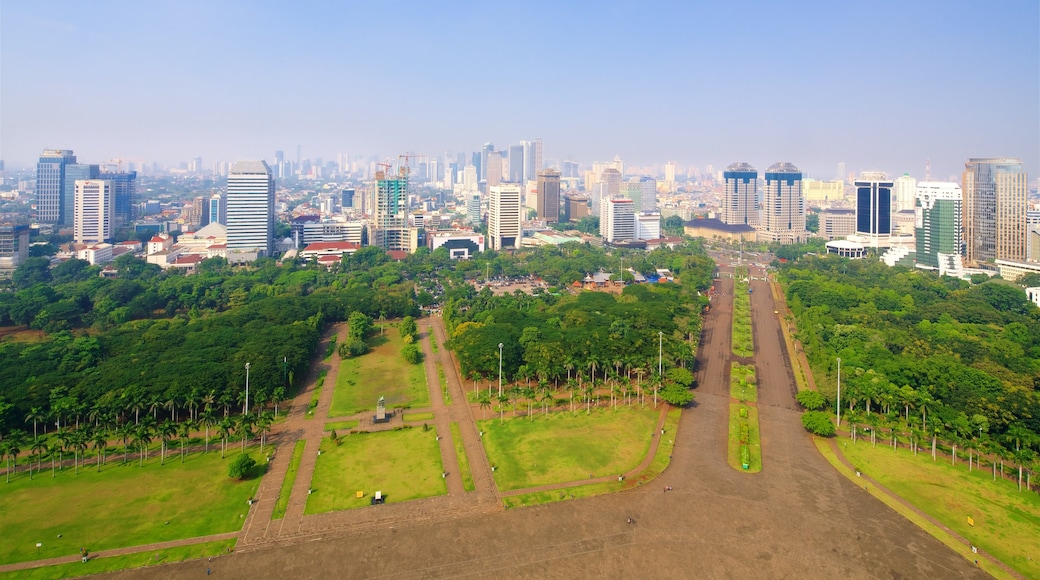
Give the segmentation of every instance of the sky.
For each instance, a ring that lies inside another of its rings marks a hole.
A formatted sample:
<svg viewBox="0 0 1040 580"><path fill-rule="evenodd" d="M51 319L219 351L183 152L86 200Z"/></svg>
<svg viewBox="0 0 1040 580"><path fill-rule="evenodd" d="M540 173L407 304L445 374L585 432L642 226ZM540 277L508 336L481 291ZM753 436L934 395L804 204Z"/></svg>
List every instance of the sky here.
<svg viewBox="0 0 1040 580"><path fill-rule="evenodd" d="M206 167L219 160L272 158L276 149L292 160L299 144L304 158L336 159L338 153L395 158L402 153L470 152L491 141L499 151L524 139L543 138L546 159L573 159L586 164L620 155L629 167L665 163L721 169L734 161L749 161L761 171L774 161L792 161L811 177L834 179L840 161L851 171L879 170L922 177L929 158L935 180L959 175L967 157L1021 157L1032 181L1040 174L1040 4L1036 0L835 2L831 0L773 2L529 1L379 2L191 0L56 1L0 0L0 156L11 168L33 165L42 148L73 148L82 163L121 158L176 164L200 155Z"/></svg>

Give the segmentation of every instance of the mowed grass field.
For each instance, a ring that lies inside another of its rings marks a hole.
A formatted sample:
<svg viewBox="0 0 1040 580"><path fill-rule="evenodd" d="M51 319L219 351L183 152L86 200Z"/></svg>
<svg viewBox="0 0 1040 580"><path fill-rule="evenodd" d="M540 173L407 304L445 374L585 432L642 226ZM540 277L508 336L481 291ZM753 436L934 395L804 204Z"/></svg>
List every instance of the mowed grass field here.
<svg viewBox="0 0 1040 580"><path fill-rule="evenodd" d="M729 425L727 451L727 460L731 467L745 473L759 473L762 469L762 453L760 441L760 431L758 419L758 411L756 407L733 402L729 406ZM750 454L749 468L744 470L741 461L741 431L740 426L743 422L749 426L748 442ZM746 418L740 417L740 408L746 408L748 413Z"/></svg>
<svg viewBox="0 0 1040 580"><path fill-rule="evenodd" d="M840 446L841 451L854 466L921 510L938 520L973 544L990 553L1028 578L1040 578L1040 495L1034 492L1018 491L1016 482L994 479L988 463L982 469L969 472L965 461L951 466L949 459L933 462L929 453L920 453L916 456L905 449L894 450L882 444L872 448L866 441ZM974 526L968 523L968 517L973 518Z"/></svg>
<svg viewBox="0 0 1040 580"><path fill-rule="evenodd" d="M482 439L491 465L495 467L494 478L499 489L505 491L580 480L595 476L618 475L635 468L646 455L659 412L655 409L598 410L590 414L554 413L546 417L508 419L501 422L496 418L478 421L478 428L484 432Z"/></svg>
<svg viewBox="0 0 1040 580"><path fill-rule="evenodd" d="M58 472L54 479L48 469L30 479L21 471L0 489L0 564L78 554L81 547L95 551L236 531L242 527L248 507L247 502L254 494L260 481L259 477L243 481L229 479L227 469L236 452L221 460L219 451L187 454L183 465L178 458L160 466L158 454L154 452L143 468L133 462L123 465L112 457L99 474L93 466L82 467L76 476L70 467ZM255 451L252 456L262 463L263 458ZM262 473L262 466L253 472ZM37 552L37 542L43 544Z"/></svg>
<svg viewBox="0 0 1040 580"><path fill-rule="evenodd" d="M423 364L412 365L406 362L400 354L404 344L396 328L388 325L383 335L376 334L368 339L370 351L364 355L342 360L328 417L341 417L353 415L361 411L374 410L380 396L384 397L387 409L400 406L421 407L430 406L430 397Z"/></svg>
<svg viewBox="0 0 1040 580"><path fill-rule="evenodd" d="M424 432L421 428L406 428L399 430L341 436L339 446L327 438L323 439L311 483L314 492L307 498L305 514L313 514L368 506L375 491L382 491L388 504L419 498L447 494L446 481L442 478L443 464L434 428ZM356 491L364 491L364 497L356 498Z"/></svg>
<svg viewBox="0 0 1040 580"><path fill-rule="evenodd" d="M753 365L742 365L736 362L731 362L730 393L731 398L743 401L757 402L757 390L755 374L755 369Z"/></svg>

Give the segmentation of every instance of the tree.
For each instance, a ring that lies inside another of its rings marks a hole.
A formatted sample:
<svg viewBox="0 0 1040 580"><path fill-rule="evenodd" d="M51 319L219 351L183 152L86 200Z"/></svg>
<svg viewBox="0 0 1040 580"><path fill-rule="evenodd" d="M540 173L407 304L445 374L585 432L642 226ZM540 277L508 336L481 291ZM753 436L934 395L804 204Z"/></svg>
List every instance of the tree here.
<svg viewBox="0 0 1040 580"><path fill-rule="evenodd" d="M228 472L230 478L242 480L246 478L252 468L256 465L256 461L247 454L242 453L234 458L229 465Z"/></svg>
<svg viewBox="0 0 1040 580"><path fill-rule="evenodd" d="M487 409L491 408L492 404L491 397L489 393L485 393L481 391L478 397L478 403L483 412L482 420L486 420L486 413Z"/></svg>
<svg viewBox="0 0 1040 580"><path fill-rule="evenodd" d="M804 428L811 433L825 437L832 437L835 433L835 427L831 420L830 414L822 411L808 411L802 414L802 423Z"/></svg>
<svg viewBox="0 0 1040 580"><path fill-rule="evenodd" d="M410 336L414 340L417 335L417 325L414 318L411 316L405 316L399 325L398 329L402 338Z"/></svg>
<svg viewBox="0 0 1040 580"><path fill-rule="evenodd" d="M401 353L406 362L413 364L420 364L423 360L423 354L416 344L407 344L402 349Z"/></svg>
<svg viewBox="0 0 1040 580"><path fill-rule="evenodd" d="M98 455L97 464L97 471L100 472L101 465L106 459L105 455L108 444L108 433L106 429L102 428L97 428L93 430L91 439L94 446L95 451Z"/></svg>
<svg viewBox="0 0 1040 580"><path fill-rule="evenodd" d="M157 432L161 439L161 465L164 465L165 454L169 441L176 436L177 432L176 426L172 421L164 420L158 427Z"/></svg>
<svg viewBox="0 0 1040 580"><path fill-rule="evenodd" d="M674 407L681 407L686 405L694 400L694 394L687 388L679 384L670 382L665 384L664 388L660 391L660 395L663 400Z"/></svg>
<svg viewBox="0 0 1040 580"><path fill-rule="evenodd" d="M805 390L797 393L796 400L806 409L810 411L816 411L821 409L826 405L826 401L822 394L816 391Z"/></svg>

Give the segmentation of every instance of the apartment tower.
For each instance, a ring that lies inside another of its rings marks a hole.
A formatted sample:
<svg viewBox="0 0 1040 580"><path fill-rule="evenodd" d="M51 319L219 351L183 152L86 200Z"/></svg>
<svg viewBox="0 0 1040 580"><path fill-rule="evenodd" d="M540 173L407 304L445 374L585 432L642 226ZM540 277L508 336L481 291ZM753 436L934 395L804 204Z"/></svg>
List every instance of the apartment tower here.
<svg viewBox="0 0 1040 580"><path fill-rule="evenodd" d="M1020 262L1026 260L1027 177L1020 159L1012 158L971 158L965 165L965 170L962 175L963 217L965 244L965 258L969 265L1000 259Z"/></svg>

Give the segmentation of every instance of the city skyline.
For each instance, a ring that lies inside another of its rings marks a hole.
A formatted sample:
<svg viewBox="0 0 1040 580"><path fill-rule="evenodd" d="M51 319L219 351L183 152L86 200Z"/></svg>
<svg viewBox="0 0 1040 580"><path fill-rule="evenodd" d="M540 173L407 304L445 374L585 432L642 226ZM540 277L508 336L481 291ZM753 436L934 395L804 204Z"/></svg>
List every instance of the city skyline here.
<svg viewBox="0 0 1040 580"><path fill-rule="evenodd" d="M30 167L43 148L71 148L87 163L127 157L174 164L201 156L205 163L272 157L273 150L304 150L307 158L335 159L338 153L395 156L400 153L473 152L490 140L500 150L541 137L545 159L606 160L618 155L631 165L726 166L738 159L763 167L780 158L797 164L808 177L833 178L841 161L852 171L877 170L923 178L925 159L931 159L934 178L960 174L967 158L987 156L1019 157L1030 175L1037 176L1040 153L1040 10L1034 1L1007 1L999 19L979 19L967 3L888 3L859 6L802 2L776 7L763 3L710 6L569 3L565 6L537 2L520 11L493 4L467 4L449 11L430 4L407 3L397 7L326 4L285 5L105 3L105 9L69 2L45 6L6 3L1 10L0 156L11 168ZM511 59L503 38L523 38L524 49ZM743 29L736 44L731 33L735 22Z"/></svg>

